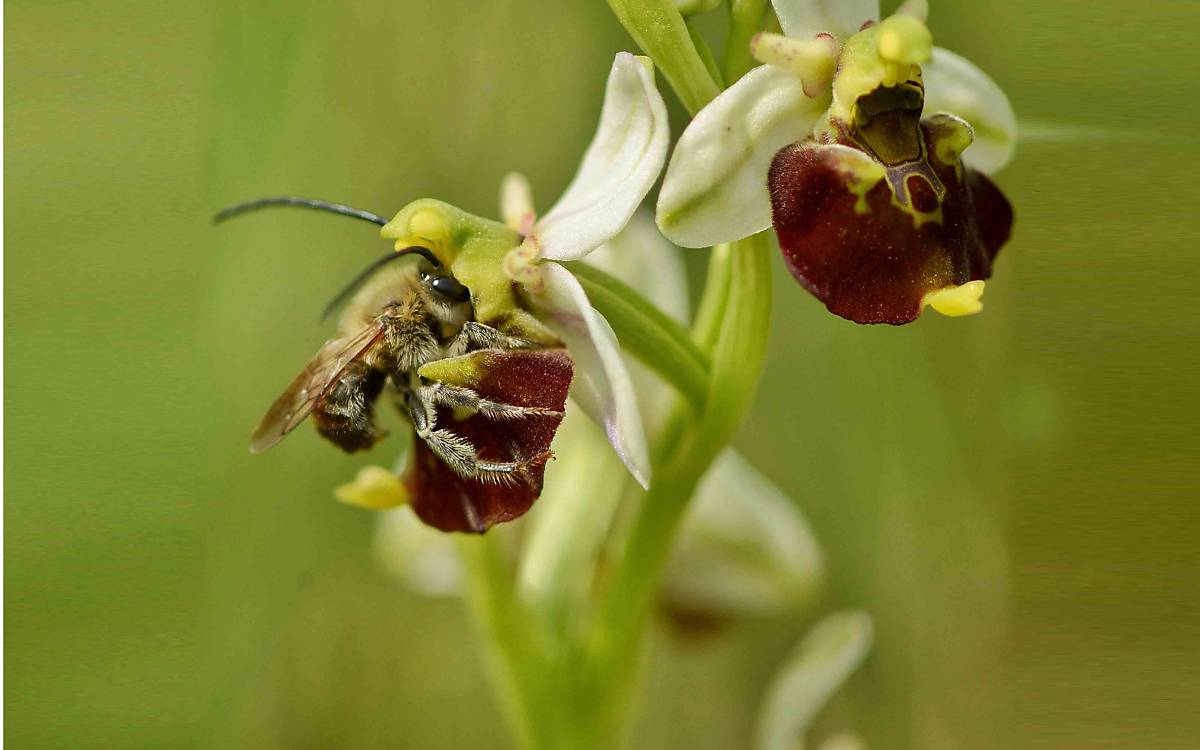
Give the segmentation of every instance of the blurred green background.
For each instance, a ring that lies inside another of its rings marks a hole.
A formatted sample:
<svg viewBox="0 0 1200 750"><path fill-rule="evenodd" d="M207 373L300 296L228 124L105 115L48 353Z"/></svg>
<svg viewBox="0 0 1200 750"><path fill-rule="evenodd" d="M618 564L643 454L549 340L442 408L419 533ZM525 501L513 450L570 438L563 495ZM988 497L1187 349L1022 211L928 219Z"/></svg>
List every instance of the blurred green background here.
<svg viewBox="0 0 1200 750"><path fill-rule="evenodd" d="M307 430L264 457L246 453L247 431L329 331L315 317L330 293L384 246L366 225L300 212L267 212L214 231L208 216L224 203L270 193L310 194L388 213L417 197L439 197L481 214L494 214L498 179L511 168L526 172L543 207L565 186L593 129L612 53L633 46L602 2L93 3L18 0L5 4L6 738L12 748L510 748L461 607L409 596L371 564L371 515L333 502L328 491L366 460L333 452ZM739 447L805 509L829 555L826 597L805 614L744 622L699 643L658 637L634 744L646 748L744 747L765 680L819 612L860 605L876 617L877 648L822 718L822 728L857 730L873 748L1187 747L1200 735L1198 443L1196 191L1200 3L1164 0L933 2L934 38L973 60L1005 87L1029 136L999 180L1017 208L1015 238L1002 255L981 316L955 320L929 315L906 329L856 327L829 315L778 267L772 359ZM718 33L722 9L702 23ZM705 253L688 255L697 275Z"/></svg>

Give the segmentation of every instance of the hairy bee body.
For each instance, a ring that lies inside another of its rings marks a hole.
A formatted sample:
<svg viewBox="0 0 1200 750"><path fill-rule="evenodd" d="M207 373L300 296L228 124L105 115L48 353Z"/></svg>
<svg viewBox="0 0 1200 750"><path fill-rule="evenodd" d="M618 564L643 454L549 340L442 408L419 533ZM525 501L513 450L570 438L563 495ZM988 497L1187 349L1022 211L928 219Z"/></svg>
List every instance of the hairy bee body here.
<svg viewBox="0 0 1200 750"><path fill-rule="evenodd" d="M481 397L471 388L430 381L417 374L420 368L429 363L482 350L504 351L537 348L532 342L516 338L473 320L470 292L422 252L416 263L397 264L381 269L354 295L342 316L339 337L328 342L270 409L252 437L251 451L260 452L274 445L311 413L320 434L348 453L369 448L385 435L376 425L374 406L384 392L390 392L420 438L436 456L462 478L507 485L521 480L527 467L544 463L548 450L525 456L520 445L505 446L505 461L481 456L476 445L443 423L447 412L457 418L479 414L494 422L542 417L561 419L561 408L516 405Z"/></svg>
<svg viewBox="0 0 1200 750"><path fill-rule="evenodd" d="M552 441L561 422L574 371L571 357L556 336L526 311L514 306L489 318L500 330L475 319L471 291L458 282L429 247L397 248L368 266L326 308L326 313L347 302L336 338L329 340L268 410L251 437L250 452L260 453L274 446L311 414L320 434L347 452L371 448L383 435L376 426L375 404L388 393L411 424L416 437L401 477L407 492L399 495L424 522L441 530L482 533L495 524L521 517L539 496ZM237 204L216 213L216 222L273 206L293 206L347 216L385 227L389 221L381 215L332 202L289 196L275 196Z"/></svg>
<svg viewBox="0 0 1200 750"><path fill-rule="evenodd" d="M313 416L318 432L347 452L369 449L385 435L375 427L374 405L387 384L398 393L402 404L406 402L418 369L425 364L445 357L452 342L469 318L469 304L446 299L423 286L418 268L388 268L357 295L341 319L340 326L344 339L373 326L379 327L380 340L363 356L348 365L328 392L313 405Z"/></svg>

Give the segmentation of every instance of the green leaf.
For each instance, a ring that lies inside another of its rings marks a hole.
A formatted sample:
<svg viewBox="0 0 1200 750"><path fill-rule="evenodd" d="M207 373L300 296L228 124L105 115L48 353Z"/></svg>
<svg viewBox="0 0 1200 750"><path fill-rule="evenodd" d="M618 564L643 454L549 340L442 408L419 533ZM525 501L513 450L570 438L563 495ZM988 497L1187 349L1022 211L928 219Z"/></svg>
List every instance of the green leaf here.
<svg viewBox="0 0 1200 750"><path fill-rule="evenodd" d="M724 88L722 76L719 66L709 46L701 33L690 19L686 23L690 37L709 74L718 87Z"/></svg>
<svg viewBox="0 0 1200 750"><path fill-rule="evenodd" d="M691 339L687 330L623 282L596 268L577 261L563 264L580 282L591 304L611 325L624 351L629 352L680 392L697 412L703 409L709 386L707 358Z"/></svg>
<svg viewBox="0 0 1200 750"><path fill-rule="evenodd" d="M707 70L700 54L695 47L681 13L670 0L608 0L608 4L624 27L668 79L682 103L693 116L721 91Z"/></svg>

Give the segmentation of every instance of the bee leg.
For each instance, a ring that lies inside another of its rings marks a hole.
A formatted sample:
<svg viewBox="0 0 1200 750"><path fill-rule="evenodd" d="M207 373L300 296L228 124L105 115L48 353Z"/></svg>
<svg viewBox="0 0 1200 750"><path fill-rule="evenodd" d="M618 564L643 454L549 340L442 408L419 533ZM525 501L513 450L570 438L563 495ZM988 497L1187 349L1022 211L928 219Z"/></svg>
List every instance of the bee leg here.
<svg viewBox="0 0 1200 750"><path fill-rule="evenodd" d="M463 326L459 333L450 341L447 352L448 357L459 356L468 352L480 349L502 349L507 350L531 348L535 347L534 343L524 339L507 335L492 327L475 321L468 321Z"/></svg>
<svg viewBox="0 0 1200 750"><path fill-rule="evenodd" d="M562 416L562 412L540 407L525 407L489 400L481 397L471 389L436 382L421 387L421 398L429 403L446 406L455 409L464 409L481 414L489 419L498 420L519 419L532 416Z"/></svg>
<svg viewBox="0 0 1200 750"><path fill-rule="evenodd" d="M522 478L524 469L542 456L529 461L498 462L479 459L474 444L449 430L436 428L436 411L433 401L425 397L423 393L411 392L408 400L409 412L417 436L427 444L433 453L461 477L499 484L513 483Z"/></svg>

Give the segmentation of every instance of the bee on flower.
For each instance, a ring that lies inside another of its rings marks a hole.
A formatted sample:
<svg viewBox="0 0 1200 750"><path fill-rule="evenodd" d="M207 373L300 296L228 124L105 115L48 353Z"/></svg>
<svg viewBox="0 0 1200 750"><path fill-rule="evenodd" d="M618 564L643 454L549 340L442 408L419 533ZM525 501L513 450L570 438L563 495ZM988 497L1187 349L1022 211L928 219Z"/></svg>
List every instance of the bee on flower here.
<svg viewBox="0 0 1200 750"><path fill-rule="evenodd" d="M645 488L650 480L650 463L636 397L613 330L591 305L578 280L556 261L579 260L620 233L658 177L666 157L669 134L665 105L656 88L650 60L621 52L613 62L598 130L571 185L543 218L536 219L525 179L511 174L502 187L503 223L475 216L438 200L417 200L389 219L338 204L290 197L266 198L220 211L218 221L270 205L302 206L382 224L381 237L394 242L395 252L370 265L330 306L348 302L338 332L274 403L251 438L254 453L270 448L311 415L321 435L347 451L369 449L385 436L375 426L375 404L385 393L392 396L416 434L406 464L391 479L372 468L338 493L346 501L379 509L408 503L424 522L444 531L481 532L525 513L541 493L544 472L569 391L574 402L598 421L632 476Z"/></svg>

